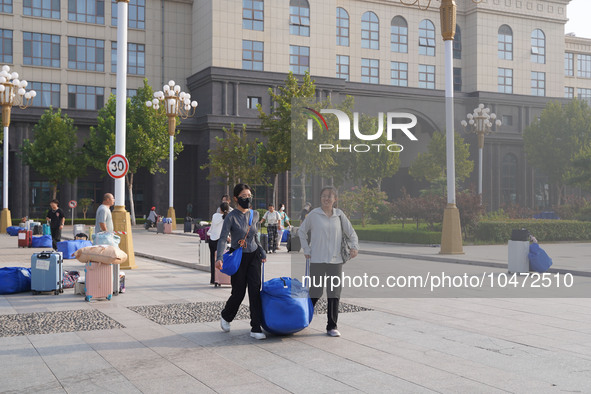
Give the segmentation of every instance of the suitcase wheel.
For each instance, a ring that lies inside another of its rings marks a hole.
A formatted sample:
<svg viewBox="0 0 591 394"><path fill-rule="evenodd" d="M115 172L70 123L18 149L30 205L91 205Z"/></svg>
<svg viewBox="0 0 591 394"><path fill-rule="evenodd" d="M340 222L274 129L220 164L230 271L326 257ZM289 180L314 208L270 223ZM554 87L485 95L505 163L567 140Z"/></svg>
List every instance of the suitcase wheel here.
<svg viewBox="0 0 591 394"><path fill-rule="evenodd" d="M112 294L109 294L106 298L108 299L106 300L111 300L112 298Z"/></svg>
<svg viewBox="0 0 591 394"><path fill-rule="evenodd" d="M58 290L54 290L54 295L59 295L60 291Z"/></svg>
<svg viewBox="0 0 591 394"><path fill-rule="evenodd" d="M33 295L37 295L40 294L39 291L37 291L33 290L32 293Z"/></svg>
<svg viewBox="0 0 591 394"><path fill-rule="evenodd" d="M216 288L222 286L218 283L214 283L214 287Z"/></svg>
<svg viewBox="0 0 591 394"><path fill-rule="evenodd" d="M90 302L91 298L92 297L88 295L86 296L85 297L85 301Z"/></svg>

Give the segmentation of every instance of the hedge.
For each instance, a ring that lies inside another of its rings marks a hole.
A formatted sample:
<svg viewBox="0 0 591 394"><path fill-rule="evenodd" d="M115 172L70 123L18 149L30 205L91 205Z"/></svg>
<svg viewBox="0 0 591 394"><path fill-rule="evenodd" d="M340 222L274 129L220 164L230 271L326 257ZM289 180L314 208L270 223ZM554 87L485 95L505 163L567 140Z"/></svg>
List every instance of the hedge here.
<svg viewBox="0 0 591 394"><path fill-rule="evenodd" d="M365 229L360 227L355 226L355 230L360 241L370 241L397 243L420 244L440 244L441 240L441 232L429 231L420 231L396 228Z"/></svg>
<svg viewBox="0 0 591 394"><path fill-rule="evenodd" d="M475 240L497 243L505 243L511 238L511 230L525 228L535 237L541 242L558 241L586 241L591 240L591 222L585 222L570 220L553 220L519 219L517 220L489 221L481 221L478 225L475 231Z"/></svg>

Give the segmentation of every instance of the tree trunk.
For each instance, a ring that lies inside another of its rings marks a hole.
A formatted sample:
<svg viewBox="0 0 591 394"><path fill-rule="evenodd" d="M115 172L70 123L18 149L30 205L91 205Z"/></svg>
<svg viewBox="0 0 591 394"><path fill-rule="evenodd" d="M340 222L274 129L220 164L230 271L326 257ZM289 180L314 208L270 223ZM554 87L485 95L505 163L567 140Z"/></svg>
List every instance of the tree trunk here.
<svg viewBox="0 0 591 394"><path fill-rule="evenodd" d="M131 224L136 225L135 209L133 195L133 173L128 173L125 177L128 189L129 198L130 204Z"/></svg>
<svg viewBox="0 0 591 394"><path fill-rule="evenodd" d="M86 219L86 215L88 208L83 208L82 211L83 211L83 215L84 219Z"/></svg>
<svg viewBox="0 0 591 394"><path fill-rule="evenodd" d="M52 183L51 186L52 200L56 199L57 197L57 184Z"/></svg>

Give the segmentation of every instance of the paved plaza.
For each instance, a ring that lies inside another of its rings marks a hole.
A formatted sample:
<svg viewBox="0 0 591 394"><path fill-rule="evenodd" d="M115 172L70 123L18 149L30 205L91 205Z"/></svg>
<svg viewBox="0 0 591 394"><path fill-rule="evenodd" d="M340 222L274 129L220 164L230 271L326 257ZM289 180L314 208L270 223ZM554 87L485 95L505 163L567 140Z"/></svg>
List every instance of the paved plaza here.
<svg viewBox="0 0 591 394"><path fill-rule="evenodd" d="M157 234L137 226L132 233L138 269L126 271L126 292L108 301L84 302L84 298L67 288L61 296L21 294L0 296L0 393L163 392L292 392L296 393L367 392L455 392L476 393L501 392L591 392L591 301L591 291L578 298L485 297L475 293L445 297L420 295L414 298L396 296L378 297L352 296L343 298L344 312L339 315L340 339L325 336L326 315L316 315L310 327L294 335L257 341L249 337L247 299L229 334L220 331L218 314L231 289L210 286L208 267L199 263L198 236L177 231L173 234ZM402 273L405 269L502 275L507 272L507 245L464 247L465 255L440 256L438 247L361 243L360 261L374 260L390 264ZM562 243L542 245L553 259L553 274L571 273L580 288L591 289L591 243ZM17 238L0 234L0 266L30 266L30 255L38 250L17 248ZM293 261L303 261L302 254L287 253L284 248L276 254L270 254L266 266L266 279L290 274ZM75 260L65 260L65 269L83 269L83 265ZM66 227L64 234L71 234L71 227Z"/></svg>

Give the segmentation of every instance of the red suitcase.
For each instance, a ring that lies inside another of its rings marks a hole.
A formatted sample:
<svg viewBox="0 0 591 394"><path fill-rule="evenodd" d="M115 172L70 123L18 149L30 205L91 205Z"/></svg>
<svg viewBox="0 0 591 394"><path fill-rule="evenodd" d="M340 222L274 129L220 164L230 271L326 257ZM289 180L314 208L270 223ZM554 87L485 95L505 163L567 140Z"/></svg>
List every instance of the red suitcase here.
<svg viewBox="0 0 591 394"><path fill-rule="evenodd" d="M18 233L18 247L31 247L32 243L32 230L20 230Z"/></svg>
<svg viewBox="0 0 591 394"><path fill-rule="evenodd" d="M89 301L93 298L105 298L109 301L112 297L113 291L113 268L112 264L108 264L93 262L87 262L85 270L85 292L86 296L84 300Z"/></svg>

